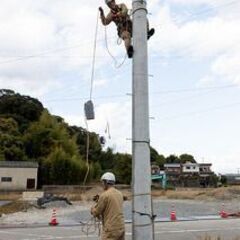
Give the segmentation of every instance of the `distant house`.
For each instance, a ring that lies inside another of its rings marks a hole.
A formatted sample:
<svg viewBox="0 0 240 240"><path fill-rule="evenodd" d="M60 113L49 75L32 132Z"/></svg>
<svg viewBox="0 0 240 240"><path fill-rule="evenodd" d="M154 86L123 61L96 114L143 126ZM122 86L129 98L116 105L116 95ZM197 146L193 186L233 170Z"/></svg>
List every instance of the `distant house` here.
<svg viewBox="0 0 240 240"><path fill-rule="evenodd" d="M227 181L227 184L232 185L240 185L240 174L226 174L222 176L226 177Z"/></svg>
<svg viewBox="0 0 240 240"><path fill-rule="evenodd" d="M210 163L200 163L199 166L199 172L200 176L208 176L214 173L212 171L211 168L212 164Z"/></svg>
<svg viewBox="0 0 240 240"><path fill-rule="evenodd" d="M200 163L199 166L200 185L204 187L209 187L207 186L213 185L212 180L211 181L213 174L214 176L214 172L211 169L212 164L210 163Z"/></svg>
<svg viewBox="0 0 240 240"><path fill-rule="evenodd" d="M199 174L199 164L195 163L187 162L184 164L182 164L182 173L185 174Z"/></svg>
<svg viewBox="0 0 240 240"><path fill-rule="evenodd" d="M20 161L0 161L0 190L18 190L37 189L37 185L38 163L34 162Z"/></svg>
<svg viewBox="0 0 240 240"><path fill-rule="evenodd" d="M168 184L174 186L178 186L179 184L179 179L181 175L181 164L175 163L171 163L167 164L164 164L164 168L167 179Z"/></svg>
<svg viewBox="0 0 240 240"><path fill-rule="evenodd" d="M171 163L167 164L164 164L164 169L166 173L166 174L171 175L180 175L181 173L181 164L179 163L180 164L176 163Z"/></svg>

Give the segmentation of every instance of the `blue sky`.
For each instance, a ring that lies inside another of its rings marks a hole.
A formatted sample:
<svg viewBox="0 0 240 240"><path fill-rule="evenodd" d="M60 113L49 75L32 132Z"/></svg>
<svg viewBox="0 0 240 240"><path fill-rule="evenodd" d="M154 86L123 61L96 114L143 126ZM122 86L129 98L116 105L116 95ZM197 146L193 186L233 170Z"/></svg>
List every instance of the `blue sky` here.
<svg viewBox="0 0 240 240"><path fill-rule="evenodd" d="M164 155L188 153L193 154L199 162L212 162L215 172L236 172L240 165L239 159L240 153L239 143L240 133L240 33L240 2L232 0L153 0L148 2L150 24L156 28L156 34L149 42L149 67L150 115L155 118L150 121L152 146ZM89 99L92 55L97 14L97 8L102 5L107 12L104 1L54 0L1 0L0 18L0 87L13 89L18 92L39 98L52 113L63 117L68 123L85 127L83 112L83 103ZM114 62L107 52L105 44L105 28L99 23L97 39L96 66L93 94L96 114L96 120L89 122L89 129L106 136L105 129L109 123L111 139L107 139L107 145L113 147L116 151L131 152L131 115L131 61L126 59L122 67L116 68ZM124 59L125 53L123 44L117 45L116 27L112 23L107 29L107 40L110 51L116 58L119 65ZM131 0L125 0L126 4L131 8Z"/></svg>

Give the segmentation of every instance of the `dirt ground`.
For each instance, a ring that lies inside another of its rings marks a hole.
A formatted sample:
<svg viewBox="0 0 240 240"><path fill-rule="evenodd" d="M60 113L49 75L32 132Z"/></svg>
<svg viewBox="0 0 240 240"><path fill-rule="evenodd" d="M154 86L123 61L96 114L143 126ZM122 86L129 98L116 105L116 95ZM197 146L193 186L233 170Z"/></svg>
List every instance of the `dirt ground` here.
<svg viewBox="0 0 240 240"><path fill-rule="evenodd" d="M240 200L240 186L230 186L232 187L212 188L207 189L199 188L181 188L174 190L166 190L168 191L160 190L153 190L152 193L153 199L160 200L164 200L168 199L175 200L181 200L214 201L223 201ZM12 201L4 206L0 206L0 214L7 214L21 211L25 211L29 208L33 208L33 205L28 203L21 200L22 195L19 193L0 193L0 201ZM79 193L69 192L64 192L57 194L60 196L67 197L70 201L75 202L79 202L86 203L91 202L94 196L98 194L101 194L102 190L101 186L96 186L84 192ZM123 194L126 200L132 200L131 194L131 190L128 188L121 188L120 186L120 190Z"/></svg>

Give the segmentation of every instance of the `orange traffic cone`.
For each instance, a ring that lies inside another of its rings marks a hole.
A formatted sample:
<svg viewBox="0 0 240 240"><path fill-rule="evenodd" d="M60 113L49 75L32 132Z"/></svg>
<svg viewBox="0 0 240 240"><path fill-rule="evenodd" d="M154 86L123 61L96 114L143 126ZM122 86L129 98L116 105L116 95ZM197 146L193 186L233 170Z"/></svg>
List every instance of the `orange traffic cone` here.
<svg viewBox="0 0 240 240"><path fill-rule="evenodd" d="M50 226L56 226L60 223L57 222L56 213L56 209L53 209L51 220L49 223Z"/></svg>
<svg viewBox="0 0 240 240"><path fill-rule="evenodd" d="M176 206L172 205L172 209L170 215L170 220L172 221L176 221L177 219L176 214L175 207Z"/></svg>
<svg viewBox="0 0 240 240"><path fill-rule="evenodd" d="M222 205L222 211L221 209L220 214L221 218L227 218L228 216L227 211L226 213L224 209L225 207L224 202Z"/></svg>

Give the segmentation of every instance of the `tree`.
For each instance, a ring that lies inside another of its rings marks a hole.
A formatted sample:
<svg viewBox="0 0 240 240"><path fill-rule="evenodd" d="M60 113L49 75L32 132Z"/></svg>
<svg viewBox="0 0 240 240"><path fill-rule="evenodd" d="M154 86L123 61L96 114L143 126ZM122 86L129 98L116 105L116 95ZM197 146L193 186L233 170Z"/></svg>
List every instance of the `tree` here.
<svg viewBox="0 0 240 240"><path fill-rule="evenodd" d="M131 155L127 154L125 154L117 153L115 157L115 164L113 170L113 171L116 175L117 182L126 184L130 184L131 183L132 175L132 159Z"/></svg>
<svg viewBox="0 0 240 240"><path fill-rule="evenodd" d="M38 122L33 122L30 126L25 132L25 137L24 135L26 149L26 153L32 158L39 158L48 156L56 147L62 147L65 152L71 155L79 154L78 149L75 138L71 138L64 124L60 123L45 110L42 114Z"/></svg>
<svg viewBox="0 0 240 240"><path fill-rule="evenodd" d="M156 161L156 164L162 169L163 169L164 165L166 162L166 157L165 159L164 155L159 155Z"/></svg>
<svg viewBox="0 0 240 240"><path fill-rule="evenodd" d="M166 158L166 163L180 163L180 158L179 160L178 156L172 154L167 157Z"/></svg>
<svg viewBox="0 0 240 240"><path fill-rule="evenodd" d="M179 157L181 163L191 162L192 163L196 163L196 161L192 155L188 154L184 153L186 154L181 154Z"/></svg>
<svg viewBox="0 0 240 240"><path fill-rule="evenodd" d="M14 91L6 89L1 89L0 92L0 116L5 117L10 117L17 121L19 126L20 132L23 132L28 126L32 121L37 121L41 115L41 114L43 110L43 105L36 99L32 98L28 96L23 96L14 92Z"/></svg>
<svg viewBox="0 0 240 240"><path fill-rule="evenodd" d="M39 178L40 184L54 184L64 184L77 183L84 178L83 174L84 170L86 173L86 166L79 152L75 137L71 137L64 123L60 122L56 118L52 116L45 110L42 114L38 122L33 122L30 126L25 132L24 140L25 142L26 152L31 159L35 159L39 162L40 166Z"/></svg>
<svg viewBox="0 0 240 240"><path fill-rule="evenodd" d="M150 157L151 163L156 162L158 158L159 154L158 154L157 150L156 150L152 147L150 145Z"/></svg>
<svg viewBox="0 0 240 240"><path fill-rule="evenodd" d="M60 148L55 148L53 152L51 152L47 158L41 163L42 167L43 183L46 184L57 184L61 185L76 184L80 184L83 180L86 172L86 168L83 162L74 156L72 156L64 151L63 148L59 147Z"/></svg>
<svg viewBox="0 0 240 240"><path fill-rule="evenodd" d="M113 170L111 169L113 169L116 162L115 155L113 152L114 151L110 148L107 148L107 150L102 152L100 156L99 157L99 163L101 164L103 171Z"/></svg>
<svg viewBox="0 0 240 240"><path fill-rule="evenodd" d="M0 117L0 160L11 161L18 161L27 160L27 156L25 154L24 147L24 143L20 133L18 129L18 125L16 121L14 119L10 118L4 118Z"/></svg>
<svg viewBox="0 0 240 240"><path fill-rule="evenodd" d="M86 158L86 154L87 138L87 134L89 134L89 149L88 156L89 160L93 162L97 162L99 161L99 157L102 153L102 149L101 145L99 141L99 137L96 133L92 132L87 132L87 130L83 128L74 126L68 126L68 130L71 136L75 136L77 145L78 145L79 151L83 158Z"/></svg>

